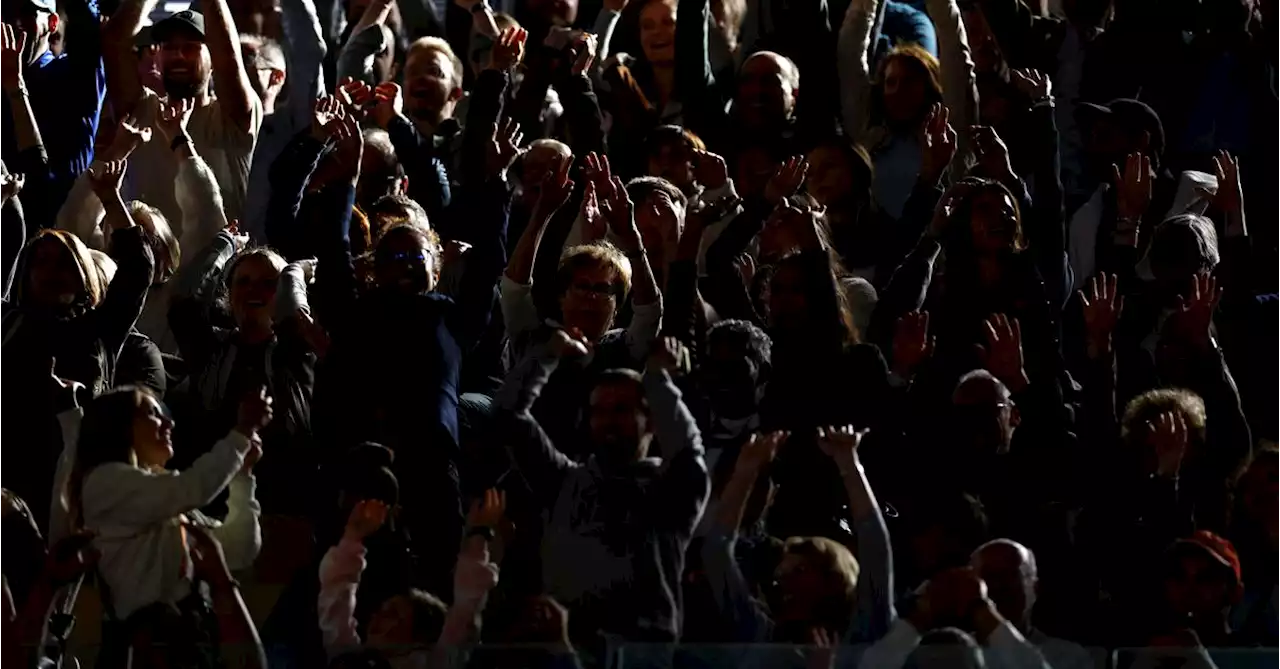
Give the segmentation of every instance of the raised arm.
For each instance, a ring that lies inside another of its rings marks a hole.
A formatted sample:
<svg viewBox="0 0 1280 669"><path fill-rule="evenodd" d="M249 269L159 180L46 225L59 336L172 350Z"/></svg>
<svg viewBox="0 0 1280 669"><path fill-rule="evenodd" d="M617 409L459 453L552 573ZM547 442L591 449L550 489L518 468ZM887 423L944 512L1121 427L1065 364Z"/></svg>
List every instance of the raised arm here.
<svg viewBox="0 0 1280 669"><path fill-rule="evenodd" d="M175 100L161 104L156 124L161 139L172 147L178 163L177 178L174 187L176 200L183 215L180 229L180 247L182 251L182 263L189 261L209 245L220 231L227 227L220 187L211 169L196 152L187 130L187 123L193 108L192 100Z"/></svg>
<svg viewBox="0 0 1280 669"><path fill-rule="evenodd" d="M489 154L493 156L484 182L465 188L457 204L455 220L467 220L468 226L453 231L449 237L473 246L464 258L463 272L456 293L456 308L449 319L449 328L460 343L479 341L492 315L496 285L507 263L507 232L510 214L511 194L505 178L505 167L516 152L513 135L500 135L496 127L491 127L492 137Z"/></svg>
<svg viewBox="0 0 1280 669"><path fill-rule="evenodd" d="M262 545L262 534L260 522L261 506L256 499L256 479L252 473L253 461L261 455L261 446L253 446L246 454L244 467L229 483L228 514L224 522L212 530L215 536L223 546L227 564L230 569L239 571L251 568L259 553Z"/></svg>
<svg viewBox="0 0 1280 669"><path fill-rule="evenodd" d="M546 343L535 345L527 356L509 372L495 399L499 423L508 437L506 442L517 471L542 505L548 507L553 504L566 474L579 466L555 448L530 411L546 383L562 358L568 355L585 355L587 351L585 342L575 340L567 333L557 330Z"/></svg>
<svg viewBox="0 0 1280 669"><path fill-rule="evenodd" d="M952 124L956 127L967 128L978 122L976 78L963 22L957 0L927 0L926 9L936 28L938 52L943 90L943 100L949 111ZM957 158L962 161L966 159L968 150L966 133L961 133Z"/></svg>
<svg viewBox="0 0 1280 669"><path fill-rule="evenodd" d="M355 611L360 580L366 565L364 540L382 527L386 520L388 509L386 504L377 500L358 500L350 513L341 541L326 552L321 562L319 573L320 587L317 604L320 627L325 650L331 658L360 646L361 642L358 632Z"/></svg>
<svg viewBox="0 0 1280 669"><path fill-rule="evenodd" d="M653 422L654 437L661 449L663 472L657 500L658 523L683 535L691 534L705 508L710 485L699 428L671 379L671 374L682 372L689 364L688 350L674 338L665 338L655 344L649 357L643 383Z"/></svg>
<svg viewBox="0 0 1280 669"><path fill-rule="evenodd" d="M386 41L385 27L393 4L388 0L376 0L368 5L351 32L350 37L339 53L336 76L339 82L351 78L371 86L378 84L373 78L373 61L377 56L393 46Z"/></svg>
<svg viewBox="0 0 1280 669"><path fill-rule="evenodd" d="M106 221L111 231L110 249L112 258L116 261L118 269L108 288L103 302L93 313L97 335L110 351L119 351L141 312L153 279L155 262L150 245L146 242L144 230L135 225L119 193L119 183L126 167L122 160L109 165L99 164L99 168L91 177L95 182L95 189L106 210Z"/></svg>
<svg viewBox="0 0 1280 669"><path fill-rule="evenodd" d="M22 175L5 174L0 176L0 181L3 181L4 199L0 204L0 225L3 229L3 233L0 237L4 241L0 246L0 257L4 258L0 269L3 273L3 292L2 297L6 307L8 307L9 294L15 278L21 251L26 242L27 234L21 203L14 194L21 189Z"/></svg>
<svg viewBox="0 0 1280 669"><path fill-rule="evenodd" d="M133 52L134 40L141 30L145 20L155 8L159 0L123 0L103 29L102 40L102 51L107 81L107 91L113 111L119 118L134 113L143 96L144 90L137 71L137 59ZM239 53L238 44L235 52Z"/></svg>
<svg viewBox="0 0 1280 669"><path fill-rule="evenodd" d="M716 83L710 60L708 40L708 27L711 14L709 0L682 0L677 7L675 42L676 76L676 98L683 100L693 100L704 94L707 89L715 87Z"/></svg>
<svg viewBox="0 0 1280 669"><path fill-rule="evenodd" d="M500 287L500 304L508 336L512 337L537 328L539 324L537 309L531 293L536 260L541 241L549 224L559 210L568 200L574 188L574 182L569 179L569 171L573 161L569 156L554 170L550 171L542 184L538 201L530 215L530 219L511 254Z"/></svg>
<svg viewBox="0 0 1280 669"><path fill-rule="evenodd" d="M345 170L340 177L342 181L327 188L318 195L321 200L316 209L321 220L315 222L313 239L317 262L316 283L317 307L324 313L330 328L337 333L339 324L346 325L358 297L358 284L350 240L350 224L355 196L355 183L358 178L358 167L363 148L363 137L352 121L343 132L349 135L342 141L360 143L360 150L351 152L356 156L355 165L344 164Z"/></svg>
<svg viewBox="0 0 1280 669"><path fill-rule="evenodd" d="M846 137L861 140L865 131L873 76L871 58L872 34L879 4L878 0L853 0L846 11L843 23L838 33L836 54L839 83L841 91L840 98L841 116Z"/></svg>
<svg viewBox="0 0 1280 669"><path fill-rule="evenodd" d="M219 652L221 656L229 665L246 669L267 669L266 655L255 625L239 592L238 585L231 573L234 568L215 534L197 527L191 529L191 555L194 571L198 579L208 584L212 609L217 621Z"/></svg>
<svg viewBox="0 0 1280 669"><path fill-rule="evenodd" d="M323 65L328 50L323 36L314 0L283 0L281 4L283 33L288 46L286 50L289 114L293 121L293 128L305 128L310 120L314 100L324 96L326 89Z"/></svg>
<svg viewBox="0 0 1280 669"><path fill-rule="evenodd" d="M334 97L327 97L315 101L309 129L298 133L272 163L268 173L271 189L265 221L265 232L268 243L291 262L312 255L308 236L300 214L309 183L328 147L329 137L324 128L325 124L333 121L338 102Z"/></svg>
<svg viewBox="0 0 1280 669"><path fill-rule="evenodd" d="M763 476L787 437L786 433L776 432L766 435L752 435L740 451L730 479L721 493L702 551L703 567L720 613L731 623L735 641L768 641L772 635L773 623L765 611L751 595L751 590L734 555L734 550L740 526L748 503L757 485L769 485Z"/></svg>
<svg viewBox="0 0 1280 669"><path fill-rule="evenodd" d="M846 644L871 643L887 633L895 616L891 544L881 509L876 499L859 458L857 449L865 433L856 432L852 427L828 427L819 430L819 445L822 451L833 460L840 472L853 517L858 559L861 566L857 587L857 602L850 628L846 633Z"/></svg>
<svg viewBox="0 0 1280 669"><path fill-rule="evenodd" d="M461 176L463 184L480 185L486 179L488 146L492 140L491 134L494 128L498 127L509 78L508 70L518 62L518 55L524 42L524 31L512 27L503 33L495 42L488 67L478 75L473 85L467 114L463 128Z"/></svg>
<svg viewBox="0 0 1280 669"><path fill-rule="evenodd" d="M237 30L226 0L205 0L203 6L206 22L206 32L205 41L208 48L213 70L218 75L214 77L214 88L221 110L241 132L256 136L262 115L261 104L253 90L244 66Z"/></svg>

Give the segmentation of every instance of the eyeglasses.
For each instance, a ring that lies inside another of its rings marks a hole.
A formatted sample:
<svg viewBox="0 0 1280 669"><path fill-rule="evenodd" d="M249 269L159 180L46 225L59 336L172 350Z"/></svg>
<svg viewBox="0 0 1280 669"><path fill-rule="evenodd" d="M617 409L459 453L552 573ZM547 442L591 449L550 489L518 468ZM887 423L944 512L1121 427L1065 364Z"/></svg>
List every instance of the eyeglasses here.
<svg viewBox="0 0 1280 669"><path fill-rule="evenodd" d="M599 283L578 282L571 284L570 289L585 296L599 298L611 298L615 296L616 290L613 284L609 283Z"/></svg>
<svg viewBox="0 0 1280 669"><path fill-rule="evenodd" d="M427 255L423 252L419 251L417 252L398 252L386 254L382 257L387 261L392 262L413 265L425 265L427 261Z"/></svg>

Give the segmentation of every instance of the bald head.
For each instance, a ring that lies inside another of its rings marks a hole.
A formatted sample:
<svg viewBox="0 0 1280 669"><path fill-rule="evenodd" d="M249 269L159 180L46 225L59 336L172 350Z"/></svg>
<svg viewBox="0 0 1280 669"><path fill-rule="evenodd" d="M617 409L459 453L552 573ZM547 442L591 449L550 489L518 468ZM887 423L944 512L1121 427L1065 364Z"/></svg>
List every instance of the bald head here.
<svg viewBox="0 0 1280 669"><path fill-rule="evenodd" d="M1030 624L1031 613L1035 603L1038 578L1035 556L1026 546L1008 539L996 539L980 546L971 556L970 565L987 584L990 598L996 605L1001 614L1022 631L1026 632Z"/></svg>
<svg viewBox="0 0 1280 669"><path fill-rule="evenodd" d="M739 119L749 129L763 130L770 129L785 123L792 117L799 92L800 80L800 71L791 59L773 52L761 51L750 56L744 63L739 74L738 89L735 101L735 112Z"/></svg>
<svg viewBox="0 0 1280 669"><path fill-rule="evenodd" d="M1008 402L1010 395L1008 388L988 371L979 369L972 371L961 377L953 394L953 402L957 404L987 404Z"/></svg>

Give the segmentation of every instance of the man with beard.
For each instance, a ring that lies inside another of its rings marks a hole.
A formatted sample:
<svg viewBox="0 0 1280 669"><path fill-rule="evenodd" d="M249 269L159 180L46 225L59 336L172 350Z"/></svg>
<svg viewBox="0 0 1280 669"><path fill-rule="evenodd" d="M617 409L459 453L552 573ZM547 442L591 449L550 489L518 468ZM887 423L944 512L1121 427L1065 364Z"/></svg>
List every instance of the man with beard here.
<svg viewBox="0 0 1280 669"><path fill-rule="evenodd" d="M97 0L72 0L63 4L69 24L65 38L68 48L56 56L50 51L50 36L57 30L60 21L55 0L18 0L3 4L3 23L25 34L25 44L20 63L22 70L21 85L6 88L3 103L3 160L10 166L19 165L13 111L14 107L29 103L36 119L48 161L48 171L46 175L26 174L24 205L28 224L49 225L75 179L91 162L105 85L101 56L102 55Z"/></svg>
<svg viewBox="0 0 1280 669"><path fill-rule="evenodd" d="M591 343L580 335L556 329L546 344L537 347L509 374L495 401L514 465L542 508L550 510L542 542L543 580L549 594L574 609L580 635L589 635L597 629L636 642L673 642L678 638L680 621L678 596L686 549L707 500L709 484L699 431L670 376L687 367L688 351L671 337L654 347L644 375L628 369L609 370L599 376L588 401L591 455L584 464L571 461L544 433L530 410L560 360L587 355ZM660 449L660 458L648 457L652 446Z"/></svg>
<svg viewBox="0 0 1280 669"><path fill-rule="evenodd" d="M150 127L157 121L162 103L172 99L192 101L186 135L176 137L169 146L156 133L151 141L139 147L129 165L128 179L132 196L160 209L171 222L184 220L176 199L173 176L178 169L175 149L187 143L209 165L221 189L227 220L241 218L252 155L263 116L262 102L254 91L243 61L240 40L226 0L211 0L203 4L208 16L186 9L153 25L152 38L160 48L158 57L167 98L141 85L134 65L126 55L143 19L153 8L156 0L125 0L109 22L120 33L109 33L107 69L111 102L118 116L133 115L139 127Z"/></svg>

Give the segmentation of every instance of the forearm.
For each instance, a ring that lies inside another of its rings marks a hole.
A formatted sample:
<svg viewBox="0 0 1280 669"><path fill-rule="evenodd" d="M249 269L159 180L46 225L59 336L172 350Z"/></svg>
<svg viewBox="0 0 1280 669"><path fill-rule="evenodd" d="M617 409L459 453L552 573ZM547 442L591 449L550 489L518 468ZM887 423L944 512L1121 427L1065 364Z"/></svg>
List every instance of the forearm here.
<svg viewBox="0 0 1280 669"><path fill-rule="evenodd" d="M853 518L859 559L862 569L858 588L856 609L847 639L851 643L869 643L886 634L894 616L893 598L894 594L891 543L882 513L860 461L856 456L838 459L837 463L849 502Z"/></svg>
<svg viewBox="0 0 1280 669"><path fill-rule="evenodd" d="M70 232L75 235L91 249L104 250L106 245L99 223L104 212L101 203L93 192L87 173L78 177L57 215L56 227Z"/></svg>
<svg viewBox="0 0 1280 669"><path fill-rule="evenodd" d="M622 247L632 265L632 301L635 306L661 304L661 295L646 254L637 232L635 239L622 241Z"/></svg>
<svg viewBox="0 0 1280 669"><path fill-rule="evenodd" d="M19 151L43 146L42 138L32 109L28 90L24 82L18 88L5 91L12 111L13 124L16 146ZM28 175L33 178L40 175Z"/></svg>
<svg viewBox="0 0 1280 669"><path fill-rule="evenodd" d="M235 658L230 665L249 669L264 669L268 666L264 650L256 628L240 594L238 589L233 583L223 583L211 587L212 608L218 623L220 652L224 658Z"/></svg>
<svg viewBox="0 0 1280 669"><path fill-rule="evenodd" d="M259 103L249 81L243 60L238 33L227 0L203 0L202 9L205 19L205 40L213 67L219 74L213 81L220 108L240 131L256 134L257 128L253 126L254 109Z"/></svg>
<svg viewBox="0 0 1280 669"><path fill-rule="evenodd" d="M102 204L105 214L104 221L112 232L134 227L135 223L119 191L117 190L107 194L99 193L99 199Z"/></svg>
<svg viewBox="0 0 1280 669"><path fill-rule="evenodd" d="M720 531L731 537L736 537L742 522L748 500L761 474L760 468L739 461L735 466L732 475L722 491L716 505L716 512L714 520Z"/></svg>
<svg viewBox="0 0 1280 669"><path fill-rule="evenodd" d="M469 107L463 128L462 173L464 184L478 188L486 181L488 147L492 141L491 133L497 126L502 110L503 100L507 86L508 76L505 71L486 69L477 77L472 90Z"/></svg>
<svg viewBox="0 0 1280 669"><path fill-rule="evenodd" d="M111 105L118 117L134 112L143 94L143 87L138 74L137 59L133 52L133 42L142 29L144 21L154 10L159 0L123 0L111 18L103 25L102 52L107 82L107 90Z"/></svg>
<svg viewBox="0 0 1280 669"><path fill-rule="evenodd" d="M506 278L519 285L528 286L532 284L535 264L543 235L552 218L552 214L543 214L535 209L514 249L509 260L505 273Z"/></svg>
<svg viewBox="0 0 1280 669"><path fill-rule="evenodd" d="M927 0L926 9L936 28L939 61L943 88L943 102L948 108L952 126L958 128L967 128L978 120L976 80L967 37L956 0ZM958 147L953 164L962 166L968 154L969 133L959 133Z"/></svg>
<svg viewBox="0 0 1280 669"><path fill-rule="evenodd" d="M212 171L203 159L191 152L189 143L180 146L178 150L179 160L177 179L175 185L175 198L183 214L180 244L184 263L208 245L219 232L227 227L220 187Z"/></svg>
<svg viewBox="0 0 1280 669"><path fill-rule="evenodd" d="M872 31L879 4L876 0L855 0L847 10L837 38L837 70L841 92L841 116L846 136L856 140L861 138L866 128L865 118L868 111L868 100L871 84L871 70L870 55Z"/></svg>
<svg viewBox="0 0 1280 669"><path fill-rule="evenodd" d="M282 17L282 29L288 46L286 50L290 113L297 127L305 127L312 112L314 101L325 94L323 63L327 54L327 46L324 39L316 7L313 0L285 0L281 3Z"/></svg>
<svg viewBox="0 0 1280 669"><path fill-rule="evenodd" d="M382 26L378 24L358 27L339 53L336 76L340 81L350 78L373 85L373 64L376 56L390 47L384 40L385 36Z"/></svg>
<svg viewBox="0 0 1280 669"><path fill-rule="evenodd" d="M533 346L529 354L508 372L500 389L495 397L495 404L498 409L517 415L527 414L534 405L547 381L559 364L558 359L548 353L544 345Z"/></svg>

